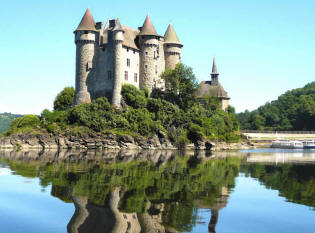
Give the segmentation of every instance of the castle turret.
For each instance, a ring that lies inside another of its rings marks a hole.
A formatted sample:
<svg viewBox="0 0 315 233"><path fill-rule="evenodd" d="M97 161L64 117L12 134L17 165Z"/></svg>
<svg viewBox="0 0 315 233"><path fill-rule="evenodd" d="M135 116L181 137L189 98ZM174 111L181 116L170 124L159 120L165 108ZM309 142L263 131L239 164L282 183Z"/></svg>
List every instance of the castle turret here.
<svg viewBox="0 0 315 233"><path fill-rule="evenodd" d="M75 36L76 52L76 73L75 96L75 105L83 103L89 103L91 100L91 94L88 88L88 83L91 78L92 80L91 73L93 66L93 60L95 52L96 33L95 22L91 13L89 9L87 9L78 27L74 32Z"/></svg>
<svg viewBox="0 0 315 233"><path fill-rule="evenodd" d="M216 62L215 58L213 58L213 62L211 76L211 84L214 85L218 85L219 81L218 83L218 78L219 74L217 70Z"/></svg>
<svg viewBox="0 0 315 233"><path fill-rule="evenodd" d="M142 53L140 56L140 89L148 88L150 92L156 85L157 78L157 71L159 52L159 40L160 36L157 33L155 29L149 16L147 16L142 27L141 27L139 35L139 40Z"/></svg>
<svg viewBox="0 0 315 233"><path fill-rule="evenodd" d="M124 31L119 21L119 19L115 20L115 25L113 29L114 50L114 77L115 77L114 81L114 85L112 97L112 105L116 107L120 107L121 105L121 92L123 73L123 47L122 47L124 39Z"/></svg>
<svg viewBox="0 0 315 233"><path fill-rule="evenodd" d="M181 55L181 50L183 46L180 42L174 29L172 25L173 24L169 24L164 36L164 41L165 61L165 69L174 69L176 65L176 64L180 63Z"/></svg>

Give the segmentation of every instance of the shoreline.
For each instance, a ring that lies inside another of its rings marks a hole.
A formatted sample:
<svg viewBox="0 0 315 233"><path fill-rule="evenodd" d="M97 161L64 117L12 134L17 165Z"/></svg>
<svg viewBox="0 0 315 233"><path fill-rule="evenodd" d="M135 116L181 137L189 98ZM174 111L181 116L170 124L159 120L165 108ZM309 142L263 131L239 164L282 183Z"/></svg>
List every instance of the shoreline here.
<svg viewBox="0 0 315 233"><path fill-rule="evenodd" d="M149 137L135 137L128 135L121 136L109 133L104 134L97 134L84 136L80 135L70 135L66 136L62 135L44 134L39 134L35 135L31 134L23 134L0 138L0 149L25 150L32 149L45 150L56 149L60 150L65 149L76 149L87 150L91 149L108 150L119 150L123 149L134 150L195 150L220 151L233 150L250 149L255 148L256 145L246 140L236 143L229 143L221 141L212 141L208 140L200 141L194 144L193 143L187 144L183 147L179 148L170 141L166 135L162 133Z"/></svg>

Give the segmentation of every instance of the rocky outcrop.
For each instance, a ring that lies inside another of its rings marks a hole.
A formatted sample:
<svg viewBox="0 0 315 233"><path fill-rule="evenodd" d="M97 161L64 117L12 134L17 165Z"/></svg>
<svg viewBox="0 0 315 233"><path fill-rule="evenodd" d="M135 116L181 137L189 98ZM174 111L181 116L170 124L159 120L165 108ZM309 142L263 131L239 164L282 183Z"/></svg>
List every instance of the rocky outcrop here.
<svg viewBox="0 0 315 233"><path fill-rule="evenodd" d="M28 134L14 135L7 137L0 138L0 148L3 149L38 149L42 150L53 149L119 149L138 150L144 149L149 150L153 149L172 150L177 148L168 138L166 134L162 132L160 132L155 135L148 137L135 137L128 135L121 136L109 133L96 133L88 135L83 135L79 134L73 135L36 134L38 135ZM207 140L192 144L188 144L182 149L191 150L199 150L214 151L227 150L248 149L253 148L253 144L246 141L239 143L212 142Z"/></svg>
<svg viewBox="0 0 315 233"><path fill-rule="evenodd" d="M165 134L161 133L147 138L143 137L133 137L128 135L120 136L108 133L109 134L96 134L84 136L80 135L72 135L66 136L62 135L44 134L33 135L31 134L13 135L9 137L0 138L0 148L13 149L13 148L30 149L122 149L126 148L131 149L177 149L168 139Z"/></svg>

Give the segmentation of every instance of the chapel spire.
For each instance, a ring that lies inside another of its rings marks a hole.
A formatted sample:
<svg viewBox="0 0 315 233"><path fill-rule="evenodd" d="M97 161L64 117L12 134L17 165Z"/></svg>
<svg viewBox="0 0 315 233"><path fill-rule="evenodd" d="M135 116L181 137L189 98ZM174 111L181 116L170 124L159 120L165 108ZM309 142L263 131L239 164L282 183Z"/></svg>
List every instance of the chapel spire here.
<svg viewBox="0 0 315 233"><path fill-rule="evenodd" d="M217 70L217 67L215 58L213 58L213 62L211 76L211 81L212 85L218 85L219 82L218 79L219 74Z"/></svg>
<svg viewBox="0 0 315 233"><path fill-rule="evenodd" d="M96 31L94 18L93 17L89 8L88 7L79 25L75 31Z"/></svg>
<svg viewBox="0 0 315 233"><path fill-rule="evenodd" d="M217 67L215 58L213 58L212 72L211 75L213 74L217 74L218 75L219 74L217 70Z"/></svg>
<svg viewBox="0 0 315 233"><path fill-rule="evenodd" d="M143 36L145 35L158 36L158 35L149 16L150 15L147 15L142 27L141 28L139 35L143 35Z"/></svg>

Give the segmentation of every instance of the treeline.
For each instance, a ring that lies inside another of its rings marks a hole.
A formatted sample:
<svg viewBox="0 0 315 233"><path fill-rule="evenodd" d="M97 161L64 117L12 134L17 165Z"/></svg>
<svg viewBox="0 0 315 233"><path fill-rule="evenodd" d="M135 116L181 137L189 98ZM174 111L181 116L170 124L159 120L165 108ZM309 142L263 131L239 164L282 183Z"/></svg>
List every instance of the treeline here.
<svg viewBox="0 0 315 233"><path fill-rule="evenodd" d="M175 70L167 70L162 76L171 86L167 92L159 89L153 90L150 96L147 90L142 91L131 85L124 85L122 89L123 109L118 109L114 108L106 97L99 98L93 101L89 104L81 104L73 107L74 93L74 88L65 88L56 98L54 104L54 111L44 110L40 116L29 115L14 120L6 135L29 132L39 133L45 130L51 133L63 134L70 131L78 133L103 132L111 132L117 134L128 134L134 136L148 136L161 133L165 133L176 144L180 146L189 142L196 142L206 138L215 140L234 141L238 141L240 137L238 133L239 125L236 116L232 107L226 112L220 109L219 102L213 97L205 97L205 104L201 105L197 99L195 94L198 87L195 77L191 69L179 63Z"/></svg>
<svg viewBox="0 0 315 233"><path fill-rule="evenodd" d="M315 82L312 82L301 88L296 89L289 91L282 95L276 100L266 104L251 112L247 111L238 114L238 118L242 129L251 130L315 130Z"/></svg>
<svg viewBox="0 0 315 233"><path fill-rule="evenodd" d="M4 132L8 130L11 123L13 119L18 117L22 117L23 115L7 113L0 113L0 133Z"/></svg>

